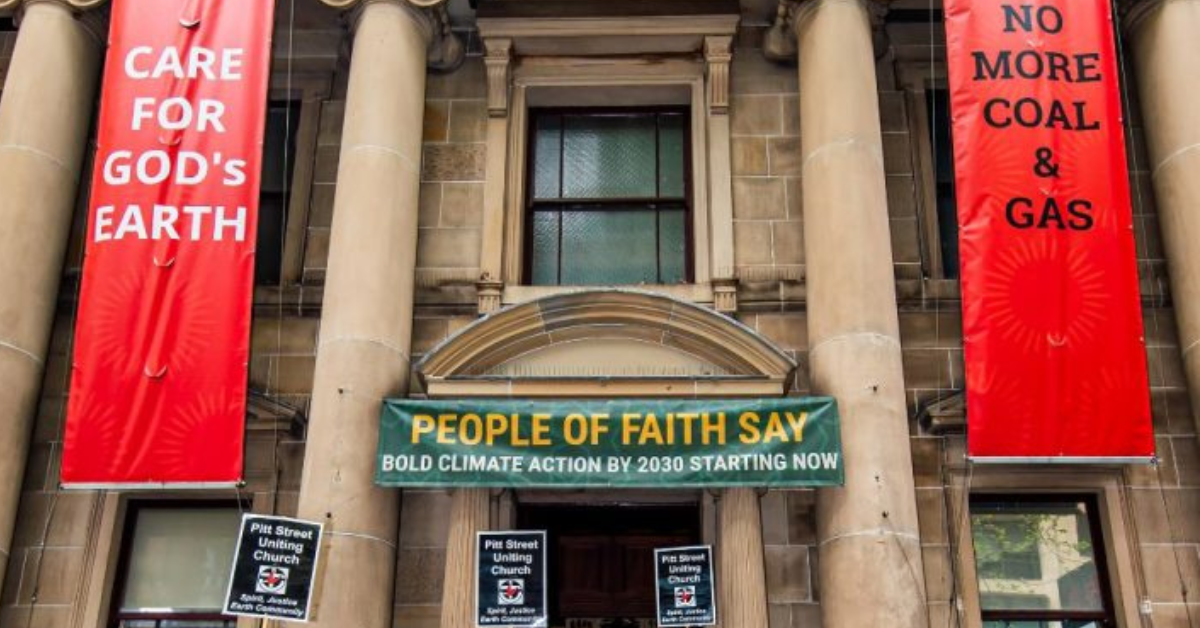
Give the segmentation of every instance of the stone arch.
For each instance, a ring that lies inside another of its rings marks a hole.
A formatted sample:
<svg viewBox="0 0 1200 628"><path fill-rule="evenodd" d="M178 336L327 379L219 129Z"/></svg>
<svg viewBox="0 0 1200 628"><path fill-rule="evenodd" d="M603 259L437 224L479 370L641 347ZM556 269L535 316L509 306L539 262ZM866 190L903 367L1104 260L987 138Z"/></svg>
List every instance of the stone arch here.
<svg viewBox="0 0 1200 628"><path fill-rule="evenodd" d="M604 289L557 294L511 306L479 319L439 344L416 365L417 375L431 397L457 396L769 396L786 394L796 367L795 361L754 331L731 318L704 307L668 296L644 291Z"/></svg>

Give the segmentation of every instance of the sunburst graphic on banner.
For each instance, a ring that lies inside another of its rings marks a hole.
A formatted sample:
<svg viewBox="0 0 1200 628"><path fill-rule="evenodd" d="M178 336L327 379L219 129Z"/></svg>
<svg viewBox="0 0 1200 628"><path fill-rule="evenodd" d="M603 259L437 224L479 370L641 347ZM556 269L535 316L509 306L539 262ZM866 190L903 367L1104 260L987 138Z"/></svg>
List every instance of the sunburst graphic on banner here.
<svg viewBox="0 0 1200 628"><path fill-rule="evenodd" d="M1082 365L1076 385L1070 387L1069 396L1064 401L1062 433L1074 435L1074 446L1085 447L1088 451L1074 453L1090 454L1123 451L1128 455L1142 455L1149 456L1153 454L1153 429L1148 417L1149 402L1146 375L1141 363L1111 362L1098 368L1093 365ZM1128 425L1129 429L1097 429L1097 425L1118 425Z"/></svg>
<svg viewBox="0 0 1200 628"><path fill-rule="evenodd" d="M1103 234L1131 230L1131 199L1126 186L1124 195L1116 193L1123 187L1110 180L1101 180L1094 176L1094 172L1110 171L1124 174L1126 166L1125 162L1110 164L1105 157L1115 153L1124 156L1124 151L1112 146L1110 142L1117 142L1115 130L1112 134L1099 135L1091 133L1058 134L1054 136L1056 141L1054 165L1059 168L1056 182L1065 220L1069 218L1066 214L1066 203L1074 201L1086 201L1092 204L1090 210L1094 223L1091 233ZM1111 198L1111 204L1103 202Z"/></svg>
<svg viewBox="0 0 1200 628"><path fill-rule="evenodd" d="M970 399L983 402L972 406L972 408L1003 408L1003 416L969 416L968 426L972 452L978 455L989 455L988 445L996 446L995 437L1000 435L1014 443L1027 442L1032 438L1037 414L1036 398L1025 388L1026 382L1006 371L994 368L988 369L977 368L968 370L967 394ZM1012 428L1003 430L990 430L991 443L979 443L979 438L987 425L1006 425Z"/></svg>
<svg viewBox="0 0 1200 628"><path fill-rule="evenodd" d="M152 456L170 459L165 452L166 442L161 435L174 429L190 433L196 431L191 425L191 417L181 414L189 405L188 397L195 398L205 390L212 390L213 384L201 380L208 378L222 378L221 358L213 351L225 352L233 344L222 336L219 312L215 311L216 303L206 286L179 281L172 288L173 296L162 300L160 307L168 308L155 313L152 326L147 326L149 337L145 358L147 371L161 375L168 384L172 399L157 399L159 406L156 411L146 412L147 428L159 437L135 439L139 446L134 454L134 465L139 467ZM217 419L230 416L233 406L201 403L199 405L216 413L206 415L208 425L224 426L227 435L228 423ZM206 468L202 463L198 466L180 466L171 468L170 473L179 473L181 469ZM217 440L194 440L193 449L196 443L213 443Z"/></svg>
<svg viewBox="0 0 1200 628"><path fill-rule="evenodd" d="M218 420L234 414L239 401L240 391L227 391L217 394L197 397L188 402L176 405L168 409L166 417L156 436L153 450L145 452L144 455L153 456L154 460L134 460L136 465L154 466L167 476L194 481L213 480L195 475L196 469L211 469L213 460L240 460L241 439L229 437L231 429L228 421Z"/></svg>
<svg viewBox="0 0 1200 628"><path fill-rule="evenodd" d="M1006 200L1022 193L1028 186L1028 157L1015 149L1012 142L995 133L979 135L973 138L972 150L980 156L987 155L987 174L986 184L963 188L965 208L960 208L960 217L964 227L969 228L973 225L983 228L994 222L1003 221L1003 205ZM967 209L969 213L964 213L961 209Z"/></svg>
<svg viewBox="0 0 1200 628"><path fill-rule="evenodd" d="M71 403L78 411L69 414L64 435L65 442L73 444L69 455L64 453L62 475L65 482L75 481L84 482L97 479L92 475L103 472L107 465L103 458L115 456L125 427L124 418L115 407L96 398L99 387L90 387L77 399L73 399ZM100 462L101 466L97 467L96 462Z"/></svg>
<svg viewBox="0 0 1200 628"><path fill-rule="evenodd" d="M124 376L134 370L144 353L144 346L137 344L143 339L131 336L134 330L140 329L139 320L146 315L141 273L133 268L126 267L123 273L111 275L107 280L106 290L99 291L96 297L87 301L92 307L80 314L81 321L86 319L94 350L87 355L79 355L79 349L88 345L81 343L77 346L75 369L91 369L97 372L112 372Z"/></svg>
<svg viewBox="0 0 1200 628"><path fill-rule="evenodd" d="M1111 300L1103 271L1090 261L1086 247L1071 244L1069 238L1025 238L994 252L994 260L982 277L980 297L990 324L1002 338L1010 341L1029 354L1041 355L1060 347L1087 342L1096 337L1103 325L1106 310Z"/></svg>
<svg viewBox="0 0 1200 628"><path fill-rule="evenodd" d="M170 350L167 356L173 369L202 372L212 363L221 361L214 356L214 351L227 351L231 347L239 346L239 343L217 343L217 339L237 339L241 333L230 333L228 320L231 314L219 309L227 301L214 297L213 278L199 273L188 273L177 280L172 290L174 294L167 302L173 309L169 312L164 312L160 320L168 327L164 330ZM180 261L191 261L198 266L204 261L196 254Z"/></svg>

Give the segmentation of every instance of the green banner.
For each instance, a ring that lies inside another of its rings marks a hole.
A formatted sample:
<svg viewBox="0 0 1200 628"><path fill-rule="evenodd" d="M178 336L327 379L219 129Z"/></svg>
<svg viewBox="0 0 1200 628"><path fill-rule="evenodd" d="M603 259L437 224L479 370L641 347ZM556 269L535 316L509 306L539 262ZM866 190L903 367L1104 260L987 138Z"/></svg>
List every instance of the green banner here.
<svg viewBox="0 0 1200 628"><path fill-rule="evenodd" d="M376 483L383 486L500 487L792 487L842 485L844 477L836 402L830 397L768 399L559 401L473 399L448 401L420 400L386 400L382 411Z"/></svg>

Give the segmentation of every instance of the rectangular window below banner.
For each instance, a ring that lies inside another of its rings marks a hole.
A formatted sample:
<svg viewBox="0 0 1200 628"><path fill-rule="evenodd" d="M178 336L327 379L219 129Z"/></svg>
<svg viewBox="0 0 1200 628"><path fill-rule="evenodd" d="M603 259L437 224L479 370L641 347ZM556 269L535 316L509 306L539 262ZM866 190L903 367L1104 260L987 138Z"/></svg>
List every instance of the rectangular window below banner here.
<svg viewBox="0 0 1200 628"><path fill-rule="evenodd" d="M234 628L237 620L221 613L241 516L237 504L203 502L133 503L129 510L114 600L115 611L110 626L114 628Z"/></svg>
<svg viewBox="0 0 1200 628"><path fill-rule="evenodd" d="M1096 502L1090 495L1054 495L972 496L970 504L970 522L983 628L1115 628Z"/></svg>

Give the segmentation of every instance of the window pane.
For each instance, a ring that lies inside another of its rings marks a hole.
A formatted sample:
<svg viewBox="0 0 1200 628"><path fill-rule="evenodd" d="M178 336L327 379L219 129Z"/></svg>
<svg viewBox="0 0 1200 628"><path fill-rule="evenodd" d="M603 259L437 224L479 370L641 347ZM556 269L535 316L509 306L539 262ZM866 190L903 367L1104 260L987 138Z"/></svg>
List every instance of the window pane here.
<svg viewBox="0 0 1200 628"><path fill-rule="evenodd" d="M679 114L661 114L659 118L659 196L663 198L683 198L685 194L684 171L684 161L685 157L684 144L684 117Z"/></svg>
<svg viewBox="0 0 1200 628"><path fill-rule="evenodd" d="M653 115L564 115L563 198L650 198L656 196L656 153L655 124Z"/></svg>
<svg viewBox="0 0 1200 628"><path fill-rule="evenodd" d="M943 89L931 89L926 91L926 102L934 171L935 197L939 236L939 243L942 254L944 277L952 279L959 277L958 233L953 146L948 90Z"/></svg>
<svg viewBox="0 0 1200 628"><path fill-rule="evenodd" d="M685 210L660 210L659 217L659 263L661 275L659 283L678 283L686 281L686 229Z"/></svg>
<svg viewBox="0 0 1200 628"><path fill-rule="evenodd" d="M121 609L125 610L146 609L169 609L220 610L223 605L239 528L240 514L235 508L145 508L137 511Z"/></svg>
<svg viewBox="0 0 1200 628"><path fill-rule="evenodd" d="M534 199L553 199L560 198L561 135L561 116L545 115L536 117L535 142Z"/></svg>
<svg viewBox="0 0 1200 628"><path fill-rule="evenodd" d="M256 239L255 268L255 285L274 285L279 283L281 264L285 210L284 205L285 200L283 194L265 193L260 196L259 212Z"/></svg>
<svg viewBox="0 0 1200 628"><path fill-rule="evenodd" d="M959 278L959 253L958 226L953 183L937 183L936 198L938 217L938 226L944 276L949 279Z"/></svg>
<svg viewBox="0 0 1200 628"><path fill-rule="evenodd" d="M271 103L268 108L265 125L261 185L262 192L283 192L289 187L293 164L295 160L295 133L299 117L299 107L293 104L289 107L287 102Z"/></svg>
<svg viewBox="0 0 1200 628"><path fill-rule="evenodd" d="M1088 519L1087 504L1081 501L1044 503L1002 502L972 503L970 516L982 610L1044 610L1103 611L1104 607Z"/></svg>
<svg viewBox="0 0 1200 628"><path fill-rule="evenodd" d="M558 285L559 239L559 232L560 214L556 211L540 211L533 214L533 243L531 255L531 284L536 285Z"/></svg>
<svg viewBox="0 0 1200 628"><path fill-rule="evenodd" d="M564 211L562 217L562 283L568 285L625 284L655 283L657 279L657 260L655 210L630 209L614 211Z"/></svg>
<svg viewBox="0 0 1200 628"><path fill-rule="evenodd" d="M931 89L926 91L926 103L933 150L932 156L934 163L935 178L939 182L947 181L954 182L954 167L951 119L949 109L949 94L947 89Z"/></svg>

